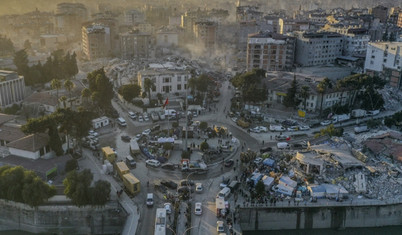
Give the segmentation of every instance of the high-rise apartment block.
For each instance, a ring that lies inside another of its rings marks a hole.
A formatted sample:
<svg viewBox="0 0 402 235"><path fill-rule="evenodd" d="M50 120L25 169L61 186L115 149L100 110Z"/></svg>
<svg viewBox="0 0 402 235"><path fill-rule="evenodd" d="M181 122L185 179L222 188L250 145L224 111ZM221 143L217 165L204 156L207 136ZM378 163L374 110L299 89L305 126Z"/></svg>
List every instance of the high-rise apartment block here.
<svg viewBox="0 0 402 235"><path fill-rule="evenodd" d="M108 56L111 52L111 45L110 28L103 25L97 24L93 24L82 27L82 50L85 57L89 60L100 58Z"/></svg>
<svg viewBox="0 0 402 235"><path fill-rule="evenodd" d="M297 32L296 51L296 63L302 66L313 66L329 64L334 63L336 58L342 56L343 42L343 36L337 33L327 32L308 33L302 32Z"/></svg>
<svg viewBox="0 0 402 235"><path fill-rule="evenodd" d="M147 33L144 33L132 31L120 34L120 47L121 57L124 59L129 59L138 58L136 59L144 58L148 58L149 56L149 51L151 35Z"/></svg>
<svg viewBox="0 0 402 235"><path fill-rule="evenodd" d="M367 74L372 75L376 75L381 77L388 81L391 86L399 88L401 87L402 71L402 42L379 42L375 43L373 42L368 44L366 57L364 70Z"/></svg>
<svg viewBox="0 0 402 235"><path fill-rule="evenodd" d="M261 33L253 34L249 35L248 39L247 52L247 70L249 71L256 68L263 69L267 71L279 71L288 70L292 68L294 62L294 58L295 40L293 37L288 37L280 34L268 32L259 32Z"/></svg>
<svg viewBox="0 0 402 235"><path fill-rule="evenodd" d="M217 37L217 25L215 22L203 21L201 22L196 22L194 26L194 28L195 42L200 45L202 45L205 49L210 50L215 49Z"/></svg>

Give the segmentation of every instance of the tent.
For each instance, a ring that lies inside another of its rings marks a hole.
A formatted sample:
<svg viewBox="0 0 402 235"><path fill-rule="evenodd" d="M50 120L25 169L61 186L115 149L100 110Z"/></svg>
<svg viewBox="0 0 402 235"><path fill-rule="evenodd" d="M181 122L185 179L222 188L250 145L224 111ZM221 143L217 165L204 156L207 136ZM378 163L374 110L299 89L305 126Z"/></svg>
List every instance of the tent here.
<svg viewBox="0 0 402 235"><path fill-rule="evenodd" d="M158 138L158 143L173 143L175 142L174 138L170 137L165 137L167 138L163 137L159 137L161 138Z"/></svg>
<svg viewBox="0 0 402 235"><path fill-rule="evenodd" d="M310 191L310 195L313 197L318 198L325 198L326 192L326 188L324 186L320 185L310 185L312 186L308 186L308 190Z"/></svg>
<svg viewBox="0 0 402 235"><path fill-rule="evenodd" d="M278 185L274 187L274 190L278 193L288 196L292 196L294 189L294 188L289 187L282 184L278 184Z"/></svg>
<svg viewBox="0 0 402 235"><path fill-rule="evenodd" d="M265 186L265 190L270 190L272 186L274 183L274 178L270 177L266 175L265 174L262 178L262 180Z"/></svg>
<svg viewBox="0 0 402 235"><path fill-rule="evenodd" d="M297 182L291 179L287 176L282 176L279 180L279 184L281 184L289 187L294 188L297 186Z"/></svg>
<svg viewBox="0 0 402 235"><path fill-rule="evenodd" d="M260 173L253 173L249 179L248 181L253 181L253 185L255 186L258 182L258 181L262 179L263 175Z"/></svg>
<svg viewBox="0 0 402 235"><path fill-rule="evenodd" d="M266 166L274 167L275 164L275 160L268 158L267 158L263 160L263 165L268 165Z"/></svg>

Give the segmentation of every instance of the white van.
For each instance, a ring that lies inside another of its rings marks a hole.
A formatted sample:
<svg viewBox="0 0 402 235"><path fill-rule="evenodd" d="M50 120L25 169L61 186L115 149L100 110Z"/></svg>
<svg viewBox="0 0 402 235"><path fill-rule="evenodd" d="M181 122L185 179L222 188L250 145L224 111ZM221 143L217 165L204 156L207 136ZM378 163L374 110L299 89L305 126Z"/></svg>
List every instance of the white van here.
<svg viewBox="0 0 402 235"><path fill-rule="evenodd" d="M226 187L224 188L218 193L217 198L220 198L227 199L227 198L229 195L231 191L230 192L230 188Z"/></svg>
<svg viewBox="0 0 402 235"><path fill-rule="evenodd" d="M290 148L290 145L286 142L281 142L277 143L277 148L279 149L283 149Z"/></svg>
<svg viewBox="0 0 402 235"><path fill-rule="evenodd" d="M154 206L152 205L154 204L153 197L153 193L148 193L147 196L146 203L148 207Z"/></svg>
<svg viewBox="0 0 402 235"><path fill-rule="evenodd" d="M119 117L117 120L117 122L120 126L124 127L128 125L127 124L125 120L123 118Z"/></svg>

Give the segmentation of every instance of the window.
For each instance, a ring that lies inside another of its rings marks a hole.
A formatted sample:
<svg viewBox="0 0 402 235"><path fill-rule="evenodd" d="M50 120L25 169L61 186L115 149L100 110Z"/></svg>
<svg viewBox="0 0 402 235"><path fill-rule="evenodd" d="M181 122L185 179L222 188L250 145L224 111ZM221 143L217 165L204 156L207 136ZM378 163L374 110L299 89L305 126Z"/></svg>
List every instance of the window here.
<svg viewBox="0 0 402 235"><path fill-rule="evenodd" d="M163 82L166 83L170 83L170 79L171 78L167 77L163 79Z"/></svg>
<svg viewBox="0 0 402 235"><path fill-rule="evenodd" d="M181 84L178 84L177 86L177 90L181 90Z"/></svg>
<svg viewBox="0 0 402 235"><path fill-rule="evenodd" d="M181 76L178 76L177 78L177 82L181 82Z"/></svg>

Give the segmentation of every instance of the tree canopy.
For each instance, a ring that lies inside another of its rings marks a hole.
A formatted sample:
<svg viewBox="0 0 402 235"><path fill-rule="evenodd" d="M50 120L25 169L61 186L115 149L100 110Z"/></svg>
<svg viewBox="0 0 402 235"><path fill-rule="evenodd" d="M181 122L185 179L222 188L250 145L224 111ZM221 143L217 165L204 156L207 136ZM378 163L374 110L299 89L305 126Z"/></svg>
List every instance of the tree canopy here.
<svg viewBox="0 0 402 235"><path fill-rule="evenodd" d="M14 167L8 166L0 167L0 198L3 199L27 204L32 207L36 207L42 204L49 198L55 195L56 191L54 187L47 184L32 171L28 171L20 166Z"/></svg>
<svg viewBox="0 0 402 235"><path fill-rule="evenodd" d="M68 52L65 54L63 50L59 50L53 51L46 61L43 65L39 62L36 64L29 67L28 62L28 57L25 49L17 51L14 56L14 64L16 65L18 73L24 76L25 82L28 85L43 84L49 82L53 79L61 80L64 79L68 79L74 76L78 73L78 68L75 53L71 54Z"/></svg>
<svg viewBox="0 0 402 235"><path fill-rule="evenodd" d="M119 88L119 94L123 96L123 97L126 101L130 102L135 98L139 96L141 91L141 87L137 84L126 84L128 85L124 85Z"/></svg>
<svg viewBox="0 0 402 235"><path fill-rule="evenodd" d="M291 87L287 89L287 93L284 99L284 105L287 107L291 107L295 108L299 105L301 101L297 98L297 94L298 84L296 78L296 76L294 76L294 78L291 84Z"/></svg>
<svg viewBox="0 0 402 235"><path fill-rule="evenodd" d="M104 205L108 201L110 194L111 190L111 186L109 182L101 180L95 182L94 187L90 186L93 179L93 175L89 169L86 169L81 172L78 172L74 170L69 172L63 182L65 188L64 192L66 196L72 200L73 204L78 206L93 205Z"/></svg>
<svg viewBox="0 0 402 235"><path fill-rule="evenodd" d="M2 35L0 35L0 56L7 55L12 55L14 52L14 46L11 40Z"/></svg>
<svg viewBox="0 0 402 235"><path fill-rule="evenodd" d="M243 96L243 100L246 102L251 102L255 103L265 101L267 98L267 89L265 84L262 85L262 80L265 76L265 71L261 69L257 69L242 74L236 75L231 81L233 85L234 86L242 91Z"/></svg>
<svg viewBox="0 0 402 235"><path fill-rule="evenodd" d="M106 75L104 70L103 67L90 73L88 73L87 77L89 85L89 88L92 94L91 97L95 104L101 107L102 108L109 108L111 105L111 98L112 100L114 94L113 90L113 86L109 79Z"/></svg>

